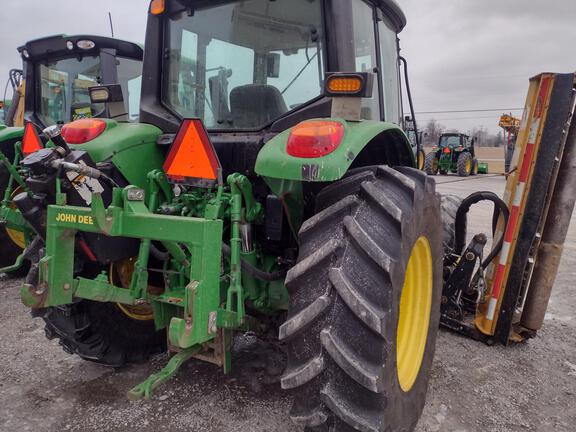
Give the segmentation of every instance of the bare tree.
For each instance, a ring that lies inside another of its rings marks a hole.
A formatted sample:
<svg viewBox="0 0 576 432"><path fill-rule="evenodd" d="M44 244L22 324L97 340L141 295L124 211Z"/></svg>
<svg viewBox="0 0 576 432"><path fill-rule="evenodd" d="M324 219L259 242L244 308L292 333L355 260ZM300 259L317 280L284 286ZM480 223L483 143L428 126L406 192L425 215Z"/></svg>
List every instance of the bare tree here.
<svg viewBox="0 0 576 432"><path fill-rule="evenodd" d="M426 125L424 129L425 136L424 140L425 146L433 146L437 144L440 137L446 128L445 126L439 123L434 119L430 119Z"/></svg>
<svg viewBox="0 0 576 432"><path fill-rule="evenodd" d="M475 145L478 147L500 147L503 143L503 137L501 132L494 134L490 133L485 126L478 126L473 128L469 133L471 137L475 138Z"/></svg>

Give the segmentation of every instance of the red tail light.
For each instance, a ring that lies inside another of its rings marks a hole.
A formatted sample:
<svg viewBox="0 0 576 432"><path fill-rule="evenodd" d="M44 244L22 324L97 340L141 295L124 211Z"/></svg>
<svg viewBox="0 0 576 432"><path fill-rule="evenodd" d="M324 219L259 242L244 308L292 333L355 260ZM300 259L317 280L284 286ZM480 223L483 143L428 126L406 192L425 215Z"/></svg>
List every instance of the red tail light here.
<svg viewBox="0 0 576 432"><path fill-rule="evenodd" d="M287 152L290 156L305 158L311 158L322 157L331 153L339 146L343 138L345 132L344 127L341 123L330 121L316 121L312 120L301 123L292 129L287 145Z"/></svg>
<svg viewBox="0 0 576 432"><path fill-rule="evenodd" d="M451 152L450 148L446 147L447 148L444 148L443 152L447 154Z"/></svg>
<svg viewBox="0 0 576 432"><path fill-rule="evenodd" d="M65 141L69 144L82 144L90 141L96 138L102 134L106 128L106 124L104 121L96 119L79 119L68 124L63 127L61 133Z"/></svg>
<svg viewBox="0 0 576 432"><path fill-rule="evenodd" d="M43 148L43 145L36 130L35 126L31 123L26 123L22 143L22 153L26 156L35 152Z"/></svg>

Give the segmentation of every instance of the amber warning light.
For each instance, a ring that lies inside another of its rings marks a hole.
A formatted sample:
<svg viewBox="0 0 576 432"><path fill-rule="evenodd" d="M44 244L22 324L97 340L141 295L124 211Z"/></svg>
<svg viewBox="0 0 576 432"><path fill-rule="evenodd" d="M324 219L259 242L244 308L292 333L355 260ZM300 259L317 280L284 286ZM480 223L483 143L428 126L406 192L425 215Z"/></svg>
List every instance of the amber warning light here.
<svg viewBox="0 0 576 432"><path fill-rule="evenodd" d="M217 183L222 184L221 173L221 167L217 155L201 120L197 119L185 119L181 124L163 167L168 179L173 182L188 184L193 186L208 187L214 186Z"/></svg>

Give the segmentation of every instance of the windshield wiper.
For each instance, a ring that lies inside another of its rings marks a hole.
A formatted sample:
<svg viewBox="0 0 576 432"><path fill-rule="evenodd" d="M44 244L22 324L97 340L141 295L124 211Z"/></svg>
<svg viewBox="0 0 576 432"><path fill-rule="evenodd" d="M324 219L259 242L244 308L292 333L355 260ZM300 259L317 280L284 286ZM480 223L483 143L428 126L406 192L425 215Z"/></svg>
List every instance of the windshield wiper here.
<svg viewBox="0 0 576 432"><path fill-rule="evenodd" d="M313 60L318 56L318 52L316 52L308 61L304 66L297 74L294 78L288 85L281 93L283 95L298 79L303 73Z"/></svg>

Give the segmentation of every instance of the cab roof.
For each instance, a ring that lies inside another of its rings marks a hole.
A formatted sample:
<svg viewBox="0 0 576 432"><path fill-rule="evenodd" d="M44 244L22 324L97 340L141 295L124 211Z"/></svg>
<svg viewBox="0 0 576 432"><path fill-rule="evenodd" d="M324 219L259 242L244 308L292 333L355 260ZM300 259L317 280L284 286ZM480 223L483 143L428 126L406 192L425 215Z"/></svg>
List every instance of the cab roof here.
<svg viewBox="0 0 576 432"><path fill-rule="evenodd" d="M407 20L404 13L396 1L397 0L366 0L369 2L384 12L384 13L393 23L398 33L406 26ZM229 3L241 0L169 0L169 2L177 3L188 6L196 5L200 7L205 6L214 6L221 4Z"/></svg>
<svg viewBox="0 0 576 432"><path fill-rule="evenodd" d="M143 59L143 48L139 45L135 43L108 37L91 35L55 35L29 41L25 44L17 48L22 57L25 49L30 57L23 58L26 61L38 61L60 57L70 56L71 53L78 55L90 54L94 54L103 49L115 49L118 56L141 60ZM95 47L91 49L82 49L77 46L77 42L82 40L89 40L95 43ZM68 42L72 43L72 50L68 46Z"/></svg>

